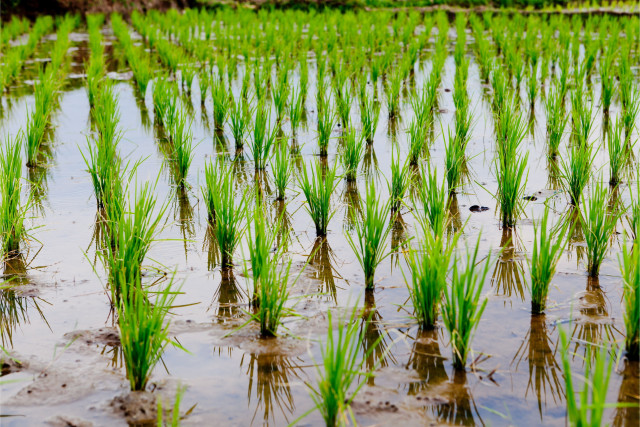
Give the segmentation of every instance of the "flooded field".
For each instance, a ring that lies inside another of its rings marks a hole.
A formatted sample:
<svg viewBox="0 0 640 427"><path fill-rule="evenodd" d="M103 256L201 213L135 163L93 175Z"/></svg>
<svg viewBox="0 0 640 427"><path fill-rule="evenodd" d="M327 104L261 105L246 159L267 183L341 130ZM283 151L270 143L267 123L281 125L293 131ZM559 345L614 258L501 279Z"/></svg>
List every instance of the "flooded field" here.
<svg viewBox="0 0 640 427"><path fill-rule="evenodd" d="M4 78L0 127L4 158L16 140L21 146L20 212L27 232L12 251L3 228L4 284L0 292L0 335L4 351L0 389L2 425L155 425L160 400L167 425L178 394L183 425L325 425L315 395L329 334L336 337L350 319L357 325L354 354L357 371L340 408L339 420L362 425L572 425L567 416L566 368L573 372L575 390L583 390L582 376L595 359L612 360L604 402L622 404L604 409L603 424L635 427L640 420L637 333L634 362L625 317L633 315L626 286L638 293L636 235L640 221L637 179L640 37L639 16L479 15L239 11L134 14L129 23L116 16L83 21L71 17L17 27L3 48L4 77L14 50L35 44L21 58L14 78ZM154 301L168 287L177 292L166 317L169 340L142 391L133 392L121 336L131 300ZM434 325L416 314L411 260L437 247L452 254L444 259L445 288L437 292ZM550 236L561 237L558 263L540 313L532 313L531 261L536 232L547 211ZM454 352L449 314L455 309L453 283L461 285L463 272L474 273L479 295L476 310L487 300L460 366L460 347ZM139 204L145 183L155 202L143 217L159 221L146 248L135 254L138 272L119 257L130 242L125 225ZM382 212L376 274L365 278L356 250L375 214ZM303 183L317 172L319 189L331 187L326 234L313 222ZM99 110L116 100L112 154L103 164L92 163L108 128ZM277 296L258 282L256 258L273 265L276 279L290 267ZM614 225L600 237L603 259L592 274L593 223L599 212ZM282 316L266 331L257 320L269 299L282 295ZM220 226L229 205L240 211L230 253L221 248L230 229ZM37 144L37 114L47 93L52 97ZM574 200L579 155L587 155L583 184ZM118 164L101 188L95 181L101 167ZM266 227L267 253L258 256L259 226ZM525 167L521 178L504 175L513 164ZM564 124L549 129L552 113ZM348 153L355 153L355 166L349 170ZM440 204L425 193L444 194ZM429 210L444 215L438 224ZM471 268L469 252L479 251ZM335 183L326 183L335 166ZM606 348L597 358L591 348Z"/></svg>

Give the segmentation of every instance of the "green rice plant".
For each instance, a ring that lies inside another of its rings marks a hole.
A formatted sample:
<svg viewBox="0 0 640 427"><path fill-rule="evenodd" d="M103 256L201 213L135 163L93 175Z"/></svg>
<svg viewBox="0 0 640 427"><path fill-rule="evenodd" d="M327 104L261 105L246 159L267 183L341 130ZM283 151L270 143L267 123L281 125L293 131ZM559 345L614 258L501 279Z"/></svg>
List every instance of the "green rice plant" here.
<svg viewBox="0 0 640 427"><path fill-rule="evenodd" d="M628 142L631 138L631 135L634 129L637 125L638 116L640 115L640 91L637 89L632 91L628 101L627 106L622 108L622 119L625 132L626 139Z"/></svg>
<svg viewBox="0 0 640 427"><path fill-rule="evenodd" d="M607 134L607 146L609 157L610 180L609 181L610 185L616 186L620 182L622 173L625 165L627 162L628 151L622 134L622 124L621 120L616 119Z"/></svg>
<svg viewBox="0 0 640 427"><path fill-rule="evenodd" d="M305 101L304 94L302 90L291 90L291 98L289 102L289 117L292 133L295 134L299 126L302 119L303 113L304 115Z"/></svg>
<svg viewBox="0 0 640 427"><path fill-rule="evenodd" d="M214 200L217 196L221 177L229 172L227 167L221 158L217 158L214 160L205 162L204 169L204 173L205 185L201 189L202 194L205 206L207 210L208 219L211 224L215 224L216 214L216 208Z"/></svg>
<svg viewBox="0 0 640 427"><path fill-rule="evenodd" d="M302 172L298 177L298 182L307 202L306 208L310 215L315 225L317 236L325 236L327 232L328 224L334 213L331 208L331 196L338 183L336 172L337 164L324 170L319 160L309 169L306 165L302 167Z"/></svg>
<svg viewBox="0 0 640 427"><path fill-rule="evenodd" d="M561 225L552 226L549 222L549 209L546 205L544 214L540 221L534 223L534 237L532 253L529 261L530 277L531 305L533 314L539 314L545 311L549 286L554 275L561 255L568 242L567 236L569 233L569 222L565 222Z"/></svg>
<svg viewBox="0 0 640 427"><path fill-rule="evenodd" d="M174 427L179 427L181 418L180 413L180 406L186 387L179 385L177 386L175 400L173 404L173 408L171 412L171 418L169 422L164 422L164 413L162 403L162 399L160 398L157 399L157 427L163 427L167 426ZM186 416L195 408L195 404L194 407L190 408L185 415Z"/></svg>
<svg viewBox="0 0 640 427"><path fill-rule="evenodd" d="M571 93L571 103L572 109L571 111L574 129L573 135L577 144L582 145L588 144L592 128L595 121L595 116L593 113L593 106L587 107L585 98L583 98L581 86L579 86Z"/></svg>
<svg viewBox="0 0 640 427"><path fill-rule="evenodd" d="M527 179L526 166L527 168L528 153L522 155L518 149L524 137L526 130L523 120L509 120L509 124L504 123L501 127L505 132L503 141L498 141L498 156L495 166L495 173L498 180L498 189L496 197L500 205L501 220L504 227L514 227L524 207L522 201ZM510 109L506 107L505 111Z"/></svg>
<svg viewBox="0 0 640 427"><path fill-rule="evenodd" d="M207 70L203 67L198 74L198 86L199 88L201 105L204 105L207 97L207 93L209 88L211 84L211 80Z"/></svg>
<svg viewBox="0 0 640 427"><path fill-rule="evenodd" d="M253 293L252 304L256 307L260 305L260 284L267 272L275 244L277 232L279 227L279 219L276 227L270 224L262 202L257 198L252 209L246 209L247 223L247 243L251 268L251 273L246 272L247 276L252 278L253 286Z"/></svg>
<svg viewBox="0 0 640 427"><path fill-rule="evenodd" d="M6 142L0 149L0 234L2 245L2 257L8 257L16 255L20 252L20 244L25 240L27 233L24 224L29 203L21 204L21 197L22 161L21 152L24 135L20 133L12 139Z"/></svg>
<svg viewBox="0 0 640 427"><path fill-rule="evenodd" d="M33 167L37 166L40 146L43 141L46 128L48 122L47 113L40 108L37 108L29 114L26 126L25 148L27 160L27 167Z"/></svg>
<svg viewBox="0 0 640 427"><path fill-rule="evenodd" d="M404 196L410 184L410 166L407 160L401 164L399 150L395 148L392 149L391 166L391 179L388 183L390 202L390 208L393 213L398 210L402 204Z"/></svg>
<svg viewBox="0 0 640 427"><path fill-rule="evenodd" d="M363 159L365 150L365 145L366 143L363 134L356 134L355 129L351 129L344 134L344 143L342 149L340 158L344 172L345 178L347 182L355 182L359 166Z"/></svg>
<svg viewBox="0 0 640 427"><path fill-rule="evenodd" d="M345 82L340 87L334 86L335 95L337 111L337 116L340 118L343 128L348 128L350 121L350 115L351 107L352 103L351 92L349 88Z"/></svg>
<svg viewBox="0 0 640 427"><path fill-rule="evenodd" d="M601 99L603 111L607 114L609 112L615 90L615 76L613 72L613 67L614 55L610 53L602 56L600 69L601 81Z"/></svg>
<svg viewBox="0 0 640 427"><path fill-rule="evenodd" d="M211 89L213 104L213 112L214 124L217 130L223 129L229 110L230 102L230 97L223 79L219 78L212 84Z"/></svg>
<svg viewBox="0 0 640 427"><path fill-rule="evenodd" d="M120 341L128 379L132 391L138 391L145 390L154 368L160 360L166 347L171 341L169 337L169 322L167 316L177 294L172 288L173 279L166 287L158 292L153 302L149 301L147 292L138 287L130 285L125 296L116 306L118 317L118 326L120 334Z"/></svg>
<svg viewBox="0 0 640 427"><path fill-rule="evenodd" d="M284 200L286 190L292 178L293 164L287 143L282 142L277 144L272 157L271 164L275 186L276 186L276 200Z"/></svg>
<svg viewBox="0 0 640 427"><path fill-rule="evenodd" d="M424 239L419 242L417 248L410 248L406 254L406 261L410 274L409 280L403 273L414 309L414 316L423 329L434 329L438 318L440 304L442 300L442 295L447 286L447 276L460 233L456 233L449 239L445 237L443 233L438 234L433 230L424 230Z"/></svg>
<svg viewBox="0 0 640 427"><path fill-rule="evenodd" d="M450 129L448 130L448 138L445 142L445 161L446 177L449 194L454 194L457 188L462 184L463 172L466 158L464 148L461 144L458 144Z"/></svg>
<svg viewBox="0 0 640 427"><path fill-rule="evenodd" d="M547 95L545 102L547 129L548 151L550 156L555 158L559 153L559 148L562 138L563 133L568 121L568 117L564 108L564 99L561 90L556 86L554 86Z"/></svg>
<svg viewBox="0 0 640 427"><path fill-rule="evenodd" d="M591 145L587 143L583 145L579 144L573 144L569 150L568 161L561 157L561 164L562 174L561 178L564 188L569 193L571 205L578 206L582 193L590 178L592 165L595 158L595 154Z"/></svg>
<svg viewBox="0 0 640 427"><path fill-rule="evenodd" d="M259 323L261 336L266 337L276 336L279 326L282 324L282 320L291 310L286 307L289 296L289 280L292 261L290 260L283 265L280 265L282 256L280 252L276 254L268 257L268 262L261 276L258 288L258 294L257 298L260 302L255 313L252 314L252 319Z"/></svg>
<svg viewBox="0 0 640 427"><path fill-rule="evenodd" d="M384 251L384 246L391 229L388 219L391 206L389 202L381 203L373 183L370 183L367 190L362 221L358 221L354 218L356 236L357 240L352 237L350 233L345 234L348 242L352 248L364 272L366 289L374 289L374 277L376 268L390 253Z"/></svg>
<svg viewBox="0 0 640 427"><path fill-rule="evenodd" d="M444 325L449 332L453 354L453 365L455 369L465 369L467 358L473 336L487 303L487 298L481 298L481 293L490 265L489 257L484 262L484 267L479 267L478 253L480 244L480 235L472 252L467 249L464 261L455 253L452 264L454 266L450 286L444 291L445 299L442 308L442 316ZM460 266L465 260L467 265Z"/></svg>
<svg viewBox="0 0 640 427"><path fill-rule="evenodd" d="M609 241L613 235L617 222L621 215L619 211L609 212L608 207L610 200L607 190L600 181L593 183L589 197L586 201L584 195L580 213L587 254L587 269L590 277L598 277L600 268L606 254L609 245Z"/></svg>
<svg viewBox="0 0 640 427"><path fill-rule="evenodd" d="M242 236L244 230L241 226L242 220L245 215L247 196L246 190L237 201L236 199L234 174L231 168L224 167L220 169L217 178L217 184L214 188L207 186L206 190L202 190L207 192L205 199L212 202L214 210L209 212L209 216L215 219L213 226L213 232L221 252L221 263L223 268L227 268L233 266L233 254ZM207 184L211 180L207 179Z"/></svg>
<svg viewBox="0 0 640 427"><path fill-rule="evenodd" d="M535 105L535 101L538 94L537 71L537 62L529 67L529 72L527 76L527 92L530 106L532 107Z"/></svg>
<svg viewBox="0 0 640 427"><path fill-rule="evenodd" d="M276 138L277 126L275 126L271 129L269 128L270 116L270 112L268 107L263 105L257 105L253 135L249 148L254 162L255 170L265 170L266 162L270 156L272 146L274 145Z"/></svg>
<svg viewBox="0 0 640 427"><path fill-rule="evenodd" d="M189 169L194 158L192 128L192 124L188 117L187 112L181 107L177 113L176 117L170 130L171 140L173 147L173 158L176 168L176 183L179 187L184 188L188 185L186 181Z"/></svg>
<svg viewBox="0 0 640 427"><path fill-rule="evenodd" d="M365 335L368 328L357 320L357 310L353 310L349 318L345 320L344 316L339 316L337 320L338 327L335 331L333 312L329 310L327 314L328 322L327 342L321 348L321 364L317 364L316 372L317 383L315 387L309 385L311 392L311 396L315 404L315 409L319 410L327 426L332 427L348 423L349 418L354 419L350 407L351 403L372 373L363 371L363 365L385 336L384 333L374 341L360 358L360 349L365 339ZM359 377L365 377L363 381L354 388L354 384Z"/></svg>
<svg viewBox="0 0 640 427"><path fill-rule="evenodd" d="M563 328L559 328L561 354L567 406L567 420L569 426L598 426L602 425L604 409L610 405L606 403L606 396L614 361L614 357L609 357L610 349L604 346L597 346L593 344L587 344L587 354L584 359L585 363L585 370L584 375L580 375L584 382L582 390L578 391L574 382L574 374L571 369L571 359L570 342Z"/></svg>
<svg viewBox="0 0 640 427"><path fill-rule="evenodd" d="M409 130L409 152L407 157L410 165L413 166L417 165L424 152L428 142L427 139L427 129L423 122L417 120L413 120L410 125Z"/></svg>
<svg viewBox="0 0 640 427"><path fill-rule="evenodd" d="M281 78L277 79L274 87L272 96L275 109L276 113L277 121L280 122L285 113L287 107L287 103L289 99L289 95L290 87L286 81L286 77L283 81Z"/></svg>
<svg viewBox="0 0 640 427"><path fill-rule="evenodd" d="M235 102L232 97L229 116L230 120L231 131L234 138L236 150L243 148L245 135L247 134L250 122L251 111L247 105L246 101L236 100Z"/></svg>
<svg viewBox="0 0 640 427"><path fill-rule="evenodd" d="M368 144L372 144L377 129L380 110L380 105L373 97L361 96L360 115L363 135Z"/></svg>
<svg viewBox="0 0 640 427"><path fill-rule="evenodd" d="M422 227L424 233L430 232L435 236L442 236L449 222L448 215L449 208L448 203L449 192L445 180L438 184L437 169L432 170L430 164L427 169L423 166L420 172L420 180L421 184L417 188L417 200L414 204L414 212L416 212L418 221Z"/></svg>
<svg viewBox="0 0 640 427"><path fill-rule="evenodd" d="M395 118L399 114L400 102L400 94L402 86L403 78L401 71L396 71L388 77L388 79L385 90L389 118Z"/></svg>
<svg viewBox="0 0 640 427"><path fill-rule="evenodd" d="M325 105L318 113L318 143L320 156L327 156L331 134L336 123L337 118L333 110L329 105Z"/></svg>
<svg viewBox="0 0 640 427"><path fill-rule="evenodd" d="M625 345L627 356L630 360L637 361L640 356L640 270L639 266L640 262L640 249L637 237L630 248L625 244L619 259L620 269L624 285L623 295L624 317L624 321L626 333L625 340Z"/></svg>

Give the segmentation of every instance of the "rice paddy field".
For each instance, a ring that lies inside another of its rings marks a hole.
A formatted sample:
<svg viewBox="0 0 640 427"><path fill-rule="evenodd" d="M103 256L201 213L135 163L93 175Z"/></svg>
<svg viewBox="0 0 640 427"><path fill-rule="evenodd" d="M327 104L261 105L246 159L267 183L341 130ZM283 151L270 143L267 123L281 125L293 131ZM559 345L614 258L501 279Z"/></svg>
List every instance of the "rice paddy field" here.
<svg viewBox="0 0 640 427"><path fill-rule="evenodd" d="M0 394L2 426L175 425L639 425L640 231L640 186L638 176L640 20L637 14L483 13L257 10L221 8L120 15L42 16L33 22L15 17L2 26L0 137L0 231L3 265L0 295L0 336L3 356Z"/></svg>

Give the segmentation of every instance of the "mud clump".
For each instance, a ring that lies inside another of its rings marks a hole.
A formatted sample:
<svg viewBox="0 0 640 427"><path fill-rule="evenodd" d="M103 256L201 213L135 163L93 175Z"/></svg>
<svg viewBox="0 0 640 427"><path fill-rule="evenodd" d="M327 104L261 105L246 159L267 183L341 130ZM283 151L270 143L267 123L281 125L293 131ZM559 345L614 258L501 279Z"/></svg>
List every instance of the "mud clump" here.
<svg viewBox="0 0 640 427"><path fill-rule="evenodd" d="M58 415L46 420L47 424L54 427L92 427L93 423L79 418L66 415Z"/></svg>
<svg viewBox="0 0 640 427"><path fill-rule="evenodd" d="M143 391L135 391L127 394L115 397L110 404L116 414L125 418L127 423L131 426L154 426L157 420L157 405L155 395L149 392Z"/></svg>
<svg viewBox="0 0 640 427"><path fill-rule="evenodd" d="M65 334L65 338L71 341L77 341L89 345L97 344L99 345L120 346L120 338L117 329L109 327L103 327L96 330L78 330Z"/></svg>
<svg viewBox="0 0 640 427"><path fill-rule="evenodd" d="M4 376L13 373L21 371L23 368L23 364L19 361L4 354L0 355L0 361L1 371L0 376Z"/></svg>

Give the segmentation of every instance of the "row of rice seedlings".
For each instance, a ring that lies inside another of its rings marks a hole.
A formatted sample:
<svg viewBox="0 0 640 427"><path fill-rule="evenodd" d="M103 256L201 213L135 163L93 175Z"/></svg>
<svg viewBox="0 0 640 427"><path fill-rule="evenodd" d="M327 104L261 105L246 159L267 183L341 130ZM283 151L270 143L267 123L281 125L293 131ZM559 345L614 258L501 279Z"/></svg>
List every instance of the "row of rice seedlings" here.
<svg viewBox="0 0 640 427"><path fill-rule="evenodd" d="M134 46L129 33L129 28L120 15L116 14L111 14L111 24L113 31L117 38L120 46L122 48L128 63L131 68L139 90L143 95L146 91L147 85L153 77L153 71L150 56L140 47Z"/></svg>
<svg viewBox="0 0 640 427"><path fill-rule="evenodd" d="M374 281L376 268L390 253L384 251L384 246L391 230L391 225L388 220L391 209L391 202L389 201L382 203L376 192L375 184L371 183L367 188L366 197L364 201L364 210L361 222L354 218L352 220L355 224L355 238L350 233L346 233L347 240L356 255L357 259L363 270L365 278L365 288L372 291L375 287Z"/></svg>
<svg viewBox="0 0 640 427"><path fill-rule="evenodd" d="M61 77L67 74L69 63L67 53L70 46L69 34L79 23L79 17L77 16L66 15L59 25L56 34L56 40L50 54L51 60L47 65L47 71L56 72L60 78Z"/></svg>
<svg viewBox="0 0 640 427"><path fill-rule="evenodd" d="M522 200L527 179L526 168L529 153L523 155L519 152L519 148L526 132L526 125L521 115L516 112L513 103L509 103L499 114L498 156L495 165L495 173L498 180L498 191L496 197L500 205L501 222L504 227L514 227L523 210L523 204Z"/></svg>
<svg viewBox="0 0 640 427"><path fill-rule="evenodd" d="M233 267L233 255L241 239L243 231L242 222L245 215L248 194L246 189L238 200L236 196L234 175L231 168L219 160L205 164L205 180L206 186L202 188L203 195L213 233L221 252L221 261L223 268Z"/></svg>
<svg viewBox="0 0 640 427"><path fill-rule="evenodd" d="M337 168L337 164L325 168L319 159L312 166L303 165L301 172L298 176L298 184L304 196L307 203L305 207L309 213L314 223L317 236L326 236L329 222L335 212L331 207L331 197L338 183Z"/></svg>
<svg viewBox="0 0 640 427"><path fill-rule="evenodd" d="M533 247L529 261L531 302L532 312L535 314L543 313L546 309L547 297L550 283L554 275L560 258L568 242L567 236L569 233L569 222L553 225L549 222L549 209L546 205L543 216L539 222L534 222L534 236Z"/></svg>
<svg viewBox="0 0 640 427"><path fill-rule="evenodd" d="M86 68L87 91L90 107L94 106L98 91L98 87L105 75L104 48L102 44L102 38L101 29L104 22L104 15L100 14L87 15L87 24L89 36L89 46L90 50L89 59Z"/></svg>
<svg viewBox="0 0 640 427"><path fill-rule="evenodd" d="M615 231L616 224L622 213L617 210L609 211L608 206L611 201L611 197L601 181L592 184L590 193L588 198L583 197L582 205L580 212L587 252L587 270L590 277L598 277L599 271L609 246L609 242Z"/></svg>
<svg viewBox="0 0 640 427"><path fill-rule="evenodd" d="M82 154L90 175L97 204L99 209L109 208L104 211L108 214L114 208L116 213L122 205L122 182L124 173L118 151L118 145L122 137L122 133L118 128L120 118L117 98L112 84L105 82L99 88L92 112L97 132L87 137L87 154Z"/></svg>
<svg viewBox="0 0 640 427"><path fill-rule="evenodd" d="M4 50L7 45L12 41L16 39L20 35L29 31L30 24L29 20L24 17L19 17L15 15L12 16L10 21L5 22L0 32L0 48Z"/></svg>
<svg viewBox="0 0 640 427"><path fill-rule="evenodd" d="M13 138L6 141L0 149L0 222L1 258L17 256L20 252L20 247L27 237L27 231L24 224L30 204L29 200L21 202L22 180L22 158L21 153L24 136L21 132Z"/></svg>
<svg viewBox="0 0 640 427"><path fill-rule="evenodd" d="M7 89L18 77L27 59L31 57L35 51L39 42L53 27L54 22L51 16L39 16L36 20L30 31L27 43L11 47L7 49L3 49L3 59L0 76L0 91Z"/></svg>

